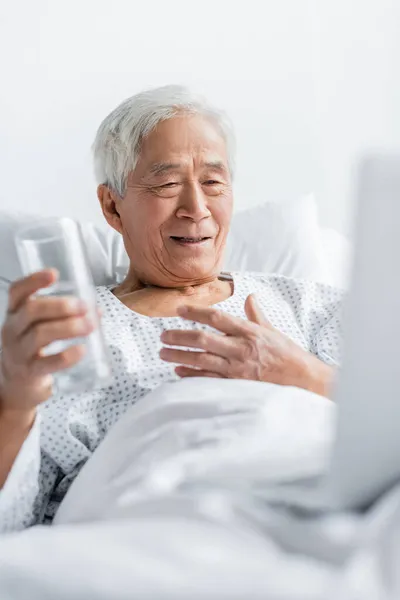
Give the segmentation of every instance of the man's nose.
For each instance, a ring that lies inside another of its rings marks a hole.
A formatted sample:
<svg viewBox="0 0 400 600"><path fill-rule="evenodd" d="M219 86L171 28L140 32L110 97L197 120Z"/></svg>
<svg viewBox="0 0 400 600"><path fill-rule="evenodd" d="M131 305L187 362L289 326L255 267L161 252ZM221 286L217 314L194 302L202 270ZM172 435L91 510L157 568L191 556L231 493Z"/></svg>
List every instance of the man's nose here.
<svg viewBox="0 0 400 600"><path fill-rule="evenodd" d="M180 204L176 214L180 218L187 218L197 222L205 218L209 217L211 213L208 207L208 200L202 189L201 184L197 182L190 182L184 186L180 200Z"/></svg>

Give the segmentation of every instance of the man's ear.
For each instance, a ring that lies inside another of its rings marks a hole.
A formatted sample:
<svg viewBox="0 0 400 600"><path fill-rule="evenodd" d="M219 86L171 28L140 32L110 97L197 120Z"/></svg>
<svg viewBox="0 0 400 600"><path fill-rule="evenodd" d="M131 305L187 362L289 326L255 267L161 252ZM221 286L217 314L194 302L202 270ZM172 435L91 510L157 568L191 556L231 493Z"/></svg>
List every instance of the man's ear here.
<svg viewBox="0 0 400 600"><path fill-rule="evenodd" d="M97 194L101 207L104 216L108 224L113 228L120 233L122 233L122 224L119 212L118 211L118 204L121 199L117 193L112 190L105 184L100 184L97 189Z"/></svg>

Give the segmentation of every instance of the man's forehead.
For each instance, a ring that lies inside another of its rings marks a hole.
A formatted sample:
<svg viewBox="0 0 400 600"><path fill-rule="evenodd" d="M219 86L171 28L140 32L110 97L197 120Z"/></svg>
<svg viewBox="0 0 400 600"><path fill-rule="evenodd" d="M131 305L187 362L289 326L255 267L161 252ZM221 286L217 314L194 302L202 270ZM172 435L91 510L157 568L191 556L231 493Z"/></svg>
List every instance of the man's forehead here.
<svg viewBox="0 0 400 600"><path fill-rule="evenodd" d="M191 117L185 118L175 118L167 120L157 125L147 136L142 139L140 151L141 159L148 163L163 162L173 162L181 157L185 158L191 155L200 158L204 158L212 160L216 158L224 160L226 156L226 142L221 133L213 124L201 117Z"/></svg>

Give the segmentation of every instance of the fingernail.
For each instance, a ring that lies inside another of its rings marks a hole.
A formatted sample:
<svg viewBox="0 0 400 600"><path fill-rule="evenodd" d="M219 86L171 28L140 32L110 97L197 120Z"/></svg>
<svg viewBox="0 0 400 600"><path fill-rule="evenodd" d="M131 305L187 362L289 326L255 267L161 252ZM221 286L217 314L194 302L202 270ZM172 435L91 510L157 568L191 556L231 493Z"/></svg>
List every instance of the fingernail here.
<svg viewBox="0 0 400 600"><path fill-rule="evenodd" d="M87 326L90 331L94 331L98 326L98 322L93 320L93 318L86 318L86 322Z"/></svg>
<svg viewBox="0 0 400 600"><path fill-rule="evenodd" d="M83 311L88 309L86 302L78 298L73 298L69 299L69 304L72 311Z"/></svg>
<svg viewBox="0 0 400 600"><path fill-rule="evenodd" d="M54 268L51 268L47 270L47 272L55 281L59 279L59 272L58 270Z"/></svg>

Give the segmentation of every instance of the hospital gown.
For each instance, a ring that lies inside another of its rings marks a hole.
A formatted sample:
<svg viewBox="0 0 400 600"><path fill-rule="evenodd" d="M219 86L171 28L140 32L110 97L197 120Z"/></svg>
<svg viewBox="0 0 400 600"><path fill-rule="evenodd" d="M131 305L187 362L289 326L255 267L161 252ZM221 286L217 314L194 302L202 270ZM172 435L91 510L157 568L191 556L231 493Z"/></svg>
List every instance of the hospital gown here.
<svg viewBox="0 0 400 600"><path fill-rule="evenodd" d="M160 334L167 329L207 329L207 327L175 317L152 318L133 312L120 302L108 287L97 287L97 303L103 312L102 325L112 367L112 379L107 386L90 392L55 395L39 408L35 423L18 456L0 494L0 532L17 531L39 523L50 523L70 486L82 467L91 456L114 423L134 404L144 398L150 391L164 383L177 381L174 366L161 360L159 354L161 347ZM340 360L342 292L323 284L287 278L283 276L232 273L234 284L233 296L214 306L232 315L245 319L244 304L249 293L255 293L264 314L271 324L304 349L314 354L329 365L338 365Z"/></svg>

